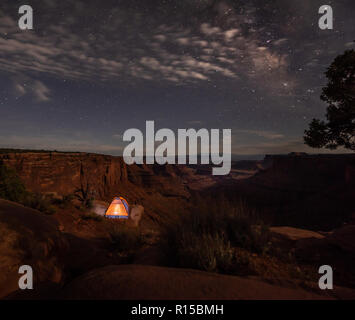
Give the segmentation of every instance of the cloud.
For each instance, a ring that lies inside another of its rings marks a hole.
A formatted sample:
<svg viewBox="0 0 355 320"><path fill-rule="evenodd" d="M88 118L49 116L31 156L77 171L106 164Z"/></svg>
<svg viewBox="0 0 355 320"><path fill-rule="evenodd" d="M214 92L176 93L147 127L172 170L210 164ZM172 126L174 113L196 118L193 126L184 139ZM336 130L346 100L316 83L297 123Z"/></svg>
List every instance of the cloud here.
<svg viewBox="0 0 355 320"><path fill-rule="evenodd" d="M190 42L189 38L185 38L181 37L183 38L179 38L175 41L178 41L176 42L182 45L189 45L190 43Z"/></svg>
<svg viewBox="0 0 355 320"><path fill-rule="evenodd" d="M0 17L0 69L12 74L24 73L33 75L44 74L56 77L100 82L107 81L117 81L131 83L142 81L158 82L162 84L187 85L199 83L211 83L223 79L236 85L241 83L263 89L268 94L275 96L286 96L295 94L298 88L307 84L301 83L297 70L305 67L313 81L319 81L320 66L329 64L331 53L324 49L315 54L315 49L319 49L324 41L323 36L315 37L305 22L305 13L310 19L309 6L304 0L300 6L278 1L281 10L285 13L277 25L273 22L274 16L274 5L267 4L256 10L259 1L253 1L238 8L230 1L180 1L172 15L169 4L157 7L153 10L148 6L146 15L132 6L110 8L109 13L103 8L102 15L107 18L104 23L96 17L92 17L92 26L83 26L82 21L76 17L84 14L88 16L97 9L88 3L77 0L65 17L56 18L56 13L62 5L50 0L40 9L49 13L45 16L40 16L40 29L29 32L19 32L16 20L4 15ZM341 42L341 47L352 46L351 39L347 36L341 39L334 34L332 41ZM189 23L185 23L186 5L196 13ZM287 21L291 15L296 21ZM286 88L282 83L289 83Z"/></svg>
<svg viewBox="0 0 355 320"><path fill-rule="evenodd" d="M219 34L221 31L222 30L218 27L214 27L212 26L208 23L202 23L200 27L201 32L206 35L208 36L215 35Z"/></svg>
<svg viewBox="0 0 355 320"><path fill-rule="evenodd" d="M234 22L233 27L222 28L206 22L197 23L195 27L188 28L174 23L168 25L157 22L155 28L146 28L133 12L112 10L112 23L100 26L100 32L83 34L76 31L68 15L66 23L49 25L46 33L28 32L19 32L15 21L7 16L0 17L0 33L7 36L0 38L0 69L15 74L45 74L62 78L103 81L121 80L130 82L136 80L170 82L184 84L211 81L217 77L223 77L229 80L239 80L241 75L257 85L270 86L283 89L281 84L287 77L287 57L260 44L256 34L244 34L240 25L244 21ZM39 83L35 83L33 93L38 101L49 101L49 91Z"/></svg>
<svg viewBox="0 0 355 320"><path fill-rule="evenodd" d="M50 91L43 83L39 81L35 81L32 87L32 92L37 101L42 102L49 101L50 99L49 97Z"/></svg>
<svg viewBox="0 0 355 320"><path fill-rule="evenodd" d="M123 145L111 144L105 144L95 139L88 137L85 139L74 139L75 133L71 136L53 135L30 136L26 135L16 135L0 136L0 148L18 148L44 150L51 150L79 152L91 152L115 155L122 155L124 147ZM351 151L340 148L333 151L326 149L314 149L307 146L299 139L290 139L290 140L279 142L268 142L252 144L232 144L232 154L237 155L275 154L294 152L323 153L351 153Z"/></svg>
<svg viewBox="0 0 355 320"><path fill-rule="evenodd" d="M112 144L104 144L95 139L77 139L73 138L74 134L71 137L55 135L46 135L37 136L17 135L0 136L0 147L5 148L14 148L44 150L48 150L88 152L93 152L117 155L121 155L124 147L120 145Z"/></svg>
<svg viewBox="0 0 355 320"><path fill-rule="evenodd" d="M301 139L288 139L287 141L277 142L262 142L254 144L236 144L232 145L232 154L237 155L277 154L284 154L292 152L322 153L327 153L325 154L334 153L351 153L347 150L340 148L335 150L323 149L316 149L306 146Z"/></svg>
<svg viewBox="0 0 355 320"><path fill-rule="evenodd" d="M15 83L14 85L14 89L16 96L20 97L24 95L25 93L26 95L26 90L25 86L19 83Z"/></svg>
<svg viewBox="0 0 355 320"><path fill-rule="evenodd" d="M202 125L203 123L203 121L201 120L190 120L192 121L187 121L187 124L190 125Z"/></svg>
<svg viewBox="0 0 355 320"><path fill-rule="evenodd" d="M235 29L231 29L224 32L225 37L227 41L229 41L236 35L240 32L240 30L236 28Z"/></svg>
<svg viewBox="0 0 355 320"><path fill-rule="evenodd" d="M159 34L155 36L154 35L154 39L155 39L159 41L165 41L167 39L165 35Z"/></svg>
<svg viewBox="0 0 355 320"><path fill-rule="evenodd" d="M35 80L23 75L19 75L13 79L13 86L15 97L19 98L23 96L28 95L32 96L35 101L40 102L45 102L50 101L50 96L51 90L42 82L38 80Z"/></svg>
<svg viewBox="0 0 355 320"><path fill-rule="evenodd" d="M275 139L281 139L285 137L283 134L273 132L273 131L255 130L239 129L241 130L236 129L238 130L233 130L233 132L238 134L240 133L244 133L250 135L254 135L268 139L274 140Z"/></svg>

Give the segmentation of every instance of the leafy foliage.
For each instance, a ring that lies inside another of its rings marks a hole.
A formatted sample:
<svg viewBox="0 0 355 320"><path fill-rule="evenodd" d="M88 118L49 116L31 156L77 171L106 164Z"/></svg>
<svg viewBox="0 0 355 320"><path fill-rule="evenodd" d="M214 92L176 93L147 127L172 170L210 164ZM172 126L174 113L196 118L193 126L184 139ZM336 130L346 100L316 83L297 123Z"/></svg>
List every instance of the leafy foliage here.
<svg viewBox="0 0 355 320"><path fill-rule="evenodd" d="M14 169L7 166L2 162L0 162L0 197L7 200L16 202L48 214L52 214L55 212L55 208L52 204L49 198L39 194L27 191L23 183L19 177Z"/></svg>
<svg viewBox="0 0 355 320"><path fill-rule="evenodd" d="M323 88L321 99L328 103L326 115L327 122L317 119L313 119L309 126L309 130L305 130L304 142L308 145L315 148L324 148L334 149L341 146L351 150L355 150L355 50L349 50L337 57L330 66L325 73L328 80L327 86Z"/></svg>
<svg viewBox="0 0 355 320"><path fill-rule="evenodd" d="M52 203L52 199L50 197L42 195L43 194L33 193L28 193L28 195L26 199L22 204L42 212L46 214L53 214L56 212L56 208L54 207Z"/></svg>
<svg viewBox="0 0 355 320"><path fill-rule="evenodd" d="M11 201L23 203L28 196L28 193L24 185L16 173L14 169L8 167L1 162L0 163L0 198L6 199Z"/></svg>

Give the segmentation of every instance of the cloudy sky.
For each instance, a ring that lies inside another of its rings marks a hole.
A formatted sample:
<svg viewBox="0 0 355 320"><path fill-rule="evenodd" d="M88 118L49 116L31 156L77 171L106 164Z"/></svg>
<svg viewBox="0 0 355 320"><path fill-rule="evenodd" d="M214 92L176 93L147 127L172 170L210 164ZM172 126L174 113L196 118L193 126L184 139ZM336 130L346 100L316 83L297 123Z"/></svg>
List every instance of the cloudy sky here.
<svg viewBox="0 0 355 320"><path fill-rule="evenodd" d="M123 145L122 134L128 128L144 128L146 120L154 120L157 128L232 128L232 152L237 155L249 155L311 150L302 143L303 132L313 117L322 118L327 106L319 99L321 88L327 83L323 73L336 56L354 47L355 26L354 22L355 4L354 0L301 0L297 1L279 0L271 1L257 0L243 1L221 0L107 0L103 1L93 0L38 0L28 1L2 0L0 4L0 147L7 147L85 151L113 154L121 154ZM25 3L31 5L34 11L34 30L20 30L18 26L18 8ZM320 30L318 26L318 9L323 4L332 5L334 17L334 30Z"/></svg>

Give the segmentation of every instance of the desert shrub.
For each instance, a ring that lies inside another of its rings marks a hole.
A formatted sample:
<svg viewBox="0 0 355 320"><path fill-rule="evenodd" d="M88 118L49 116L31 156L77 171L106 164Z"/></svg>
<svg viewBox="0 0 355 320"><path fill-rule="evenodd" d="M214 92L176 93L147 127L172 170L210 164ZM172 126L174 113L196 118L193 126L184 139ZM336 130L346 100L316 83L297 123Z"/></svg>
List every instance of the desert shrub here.
<svg viewBox="0 0 355 320"><path fill-rule="evenodd" d="M88 181L85 182L81 181L80 187L76 189L74 194L75 196L81 203L84 208L89 208L89 209L93 208L93 204L95 191L92 188L92 187Z"/></svg>
<svg viewBox="0 0 355 320"><path fill-rule="evenodd" d="M267 250L269 242L271 237L268 227L260 220L257 225L251 224L247 217L227 217L225 226L227 235L229 240L233 246L240 247L251 251L252 252L261 253Z"/></svg>
<svg viewBox="0 0 355 320"><path fill-rule="evenodd" d="M0 198L12 201L21 203L27 198L28 194L24 185L14 169L8 167L0 161Z"/></svg>
<svg viewBox="0 0 355 320"><path fill-rule="evenodd" d="M27 197L25 199L22 203L24 205L50 215L55 213L56 212L56 208L55 207L52 203L52 198L41 194L35 193L28 193Z"/></svg>
<svg viewBox="0 0 355 320"><path fill-rule="evenodd" d="M222 235L217 234L213 235L209 234L203 234L198 236L190 232L186 232L182 231L177 250L178 264L182 267L195 268L211 272L228 272L233 264L233 251L228 241L225 240Z"/></svg>
<svg viewBox="0 0 355 320"><path fill-rule="evenodd" d="M143 239L139 228L131 227L122 223L116 224L112 226L110 232L109 230L110 240L111 244L114 249L120 252L125 251L127 252L134 251L140 247L143 243Z"/></svg>
<svg viewBox="0 0 355 320"><path fill-rule="evenodd" d="M269 243L270 235L268 228L258 218L256 212L248 207L244 202L240 202L233 204L222 198L209 201L205 201L198 200L189 211L179 215L176 219L170 221L164 225L162 235L164 241L163 248L168 259L168 263L175 266L195 268L210 271L229 273L240 264L245 264L245 261L237 259L236 248L242 248L251 252L262 253L266 250Z"/></svg>
<svg viewBox="0 0 355 320"><path fill-rule="evenodd" d="M14 169L8 167L1 162L0 163L0 198L7 199L5 200L13 201L48 214L52 214L55 213L55 208L52 204L51 199L42 195L34 193L27 191L23 183L19 177Z"/></svg>
<svg viewBox="0 0 355 320"><path fill-rule="evenodd" d="M70 194L66 195L63 195L62 198L54 198L52 201L53 204L63 209L69 207L74 199L74 194Z"/></svg>

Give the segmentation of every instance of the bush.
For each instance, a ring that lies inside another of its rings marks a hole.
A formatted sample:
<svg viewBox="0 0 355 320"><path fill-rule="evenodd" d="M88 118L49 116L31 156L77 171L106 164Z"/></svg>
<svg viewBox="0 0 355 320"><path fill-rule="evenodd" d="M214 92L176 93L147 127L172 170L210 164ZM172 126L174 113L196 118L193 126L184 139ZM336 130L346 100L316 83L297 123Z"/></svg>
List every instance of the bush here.
<svg viewBox="0 0 355 320"><path fill-rule="evenodd" d="M18 202L22 203L28 197L28 193L24 185L16 173L14 169L8 167L1 162L0 163L0 198L2 198L11 201Z"/></svg>
<svg viewBox="0 0 355 320"><path fill-rule="evenodd" d="M85 184L85 182L81 181L80 187L76 189L74 193L75 197L79 200L84 208L88 208L89 209L93 208L93 204L95 191L92 188L89 182L87 180Z"/></svg>
<svg viewBox="0 0 355 320"><path fill-rule="evenodd" d="M217 234L213 235L209 234L198 236L190 232L182 232L181 238L178 247L177 257L179 258L178 264L182 267L195 268L206 271L213 272L228 272L233 264L234 260L234 253L228 241L225 240L221 235Z"/></svg>
<svg viewBox="0 0 355 320"><path fill-rule="evenodd" d="M56 212L56 208L52 205L52 199L49 197L47 197L37 193L28 193L27 197L26 198L22 203L24 205L32 208L42 212L46 214L53 214Z"/></svg>
<svg viewBox="0 0 355 320"><path fill-rule="evenodd" d="M109 233L110 235L110 240L112 245L114 249L120 252L126 251L127 252L134 251L140 247L143 243L142 236L138 228L130 227L124 224L115 224L111 229Z"/></svg>
<svg viewBox="0 0 355 320"><path fill-rule="evenodd" d="M28 192L20 178L18 176L15 170L6 166L4 163L0 162L0 198L7 199L5 200L13 201L48 214L52 214L56 211L54 206L52 204L52 199L46 197L39 194Z"/></svg>
<svg viewBox="0 0 355 320"><path fill-rule="evenodd" d="M53 204L59 206L57 207L63 208L61 209L67 208L72 204L72 200L73 202L75 196L73 194L69 194L67 195L63 195L61 199L59 198L54 198L52 202Z"/></svg>
<svg viewBox="0 0 355 320"><path fill-rule="evenodd" d="M190 211L167 223L164 227L162 235L166 241L163 247L169 260L169 264L182 267L196 268L202 270L229 273L240 263L245 265L245 261L240 261L237 258L237 247L253 252L262 253L266 251L268 246L270 235L268 228L258 219L255 211L247 207L244 202L239 202L234 205L224 199L214 199L210 202L198 200Z"/></svg>

